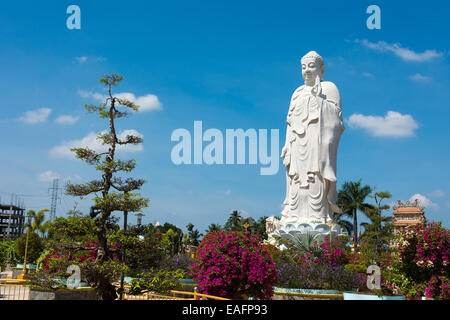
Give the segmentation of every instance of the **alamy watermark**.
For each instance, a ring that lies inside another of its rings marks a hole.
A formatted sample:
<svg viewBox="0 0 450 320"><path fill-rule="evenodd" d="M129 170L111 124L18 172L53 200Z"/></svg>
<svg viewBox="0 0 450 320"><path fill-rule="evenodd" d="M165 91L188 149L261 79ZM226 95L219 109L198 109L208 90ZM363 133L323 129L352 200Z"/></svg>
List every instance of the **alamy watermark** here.
<svg viewBox="0 0 450 320"><path fill-rule="evenodd" d="M66 13L71 15L67 18L66 23L66 25L69 30L77 29L77 30L81 29L81 10L79 6L77 5L71 5L67 7Z"/></svg>
<svg viewBox="0 0 450 320"><path fill-rule="evenodd" d="M193 134L188 130L184 128L178 128L171 133L171 142L179 142L172 148L171 155L171 159L173 163L177 165L186 164L229 165L240 164L261 165L260 172L261 175L274 175L278 172L280 159L279 142L279 129L270 129L270 152L269 149L268 136L269 134L268 129L261 129L257 130L252 128L246 130L240 129L226 129L224 134L219 129L211 128L204 131L202 121L194 121Z"/></svg>
<svg viewBox="0 0 450 320"><path fill-rule="evenodd" d="M381 271L379 266L375 265L370 265L367 269L366 273L368 274L366 283L369 290L374 290L374 289L378 290L381 289Z"/></svg>
<svg viewBox="0 0 450 320"><path fill-rule="evenodd" d="M366 12L367 14L371 14L368 18L366 22L366 25L369 30L371 30L375 29L380 30L381 28L381 10L379 6L377 5L371 5L367 8Z"/></svg>
<svg viewBox="0 0 450 320"><path fill-rule="evenodd" d="M78 289L80 285L81 279L81 271L79 266L75 265L71 265L67 267L66 273L70 274L66 281L66 285L68 289Z"/></svg>

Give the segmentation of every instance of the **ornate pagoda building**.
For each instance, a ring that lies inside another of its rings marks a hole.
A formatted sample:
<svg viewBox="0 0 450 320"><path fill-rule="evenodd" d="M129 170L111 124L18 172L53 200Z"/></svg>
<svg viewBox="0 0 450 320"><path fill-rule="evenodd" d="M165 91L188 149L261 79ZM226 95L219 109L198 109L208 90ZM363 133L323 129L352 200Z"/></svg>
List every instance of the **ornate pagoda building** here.
<svg viewBox="0 0 450 320"><path fill-rule="evenodd" d="M407 201L403 203L400 199L397 205L393 206L394 211L393 214L394 218L393 220L394 230L394 234L397 234L401 229L414 224L421 223L425 221L424 211L424 207L420 206L417 199L413 202Z"/></svg>

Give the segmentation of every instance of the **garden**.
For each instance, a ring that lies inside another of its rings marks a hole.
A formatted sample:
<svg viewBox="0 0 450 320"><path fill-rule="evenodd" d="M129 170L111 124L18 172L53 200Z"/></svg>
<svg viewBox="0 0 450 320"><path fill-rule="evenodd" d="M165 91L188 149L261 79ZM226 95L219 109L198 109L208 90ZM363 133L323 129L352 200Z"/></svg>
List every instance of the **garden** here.
<svg viewBox="0 0 450 320"><path fill-rule="evenodd" d="M255 228L243 228L239 223L231 227L210 231L200 240L198 230L191 228L191 232L186 233L170 223L157 226L150 224L130 227L126 232L112 218L108 223L107 233L108 255L103 263L98 262L99 248L93 221L90 217L79 214L73 214L66 217L58 217L52 222L47 224L45 232L31 231L29 235L27 261L37 266L35 271L28 271L27 278L32 290L57 292L67 290L68 268L73 264L80 268L80 288L92 288L96 293L95 298L110 300L119 299L121 274L126 280L126 294L137 295L147 292L163 295L170 295L171 290L180 290L186 281L194 283L199 293L232 299L270 299L294 292L312 292L319 295L350 293L375 297L401 297L405 299L450 299L449 253L450 243L450 232L438 223L424 223L405 228L391 239L391 244L374 257L375 246L371 248L363 234L358 245L354 247L348 236L318 238L308 233L302 234L289 241L279 240L285 245L283 250L267 243ZM15 241L0 242L1 268L23 262L25 234ZM380 267L380 288L368 289L368 268L372 264ZM196 248L196 253L186 252L192 247ZM228 222L234 218L232 214Z"/></svg>

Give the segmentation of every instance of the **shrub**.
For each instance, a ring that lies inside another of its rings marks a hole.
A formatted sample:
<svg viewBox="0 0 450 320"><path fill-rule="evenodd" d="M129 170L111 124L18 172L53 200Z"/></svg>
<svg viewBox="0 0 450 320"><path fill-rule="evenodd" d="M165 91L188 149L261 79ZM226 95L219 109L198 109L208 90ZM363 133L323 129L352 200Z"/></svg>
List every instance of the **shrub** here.
<svg viewBox="0 0 450 320"><path fill-rule="evenodd" d="M354 272L364 274L367 272L367 266L363 264L348 264L346 265L345 266L345 270L348 272Z"/></svg>
<svg viewBox="0 0 450 320"><path fill-rule="evenodd" d="M185 271L180 269L174 270L156 270L152 269L148 272L139 274L137 278L133 279L131 283L131 287L128 294L139 294L145 292L154 292L162 294L168 294L172 290L176 289L180 287L180 280L185 277Z"/></svg>
<svg viewBox="0 0 450 320"><path fill-rule="evenodd" d="M423 223L408 227L398 234L395 241L397 245L397 252L392 255L392 266L388 268L387 284L396 292L404 295L410 299L418 299L422 296L432 297L436 299L444 299L448 298L448 290L450 275L449 254L450 256L450 232L438 223Z"/></svg>
<svg viewBox="0 0 450 320"><path fill-rule="evenodd" d="M277 265L278 278L279 278L277 285L281 287L288 288L313 289L332 290L342 291L355 289L364 288L366 279L365 275L356 272L352 270L348 270L343 266L324 263L319 260L306 260L302 263L286 264Z"/></svg>
<svg viewBox="0 0 450 320"><path fill-rule="evenodd" d="M346 246L348 239L339 237L330 242L326 236L319 245L313 241L308 241L309 245L302 245L306 249L300 251L298 244L287 242L288 250L277 251L273 249L271 253L276 265L278 276L277 286L288 288L335 290L341 291L362 288L365 286L366 275L358 273L359 270L346 270L345 265L349 263L357 260L350 251L350 248ZM311 239L306 236L302 239Z"/></svg>
<svg viewBox="0 0 450 320"><path fill-rule="evenodd" d="M5 265L9 264L13 266L18 262L20 261L18 256L17 255L16 250L16 246L15 241L11 240L7 240L5 241L1 241L0 244L0 267L2 270L7 266Z"/></svg>
<svg viewBox="0 0 450 320"><path fill-rule="evenodd" d="M27 264L35 262L39 257L44 249L44 245L42 239L38 234L34 232L30 232L28 237L27 258ZM25 253L26 242L27 234L23 233L16 241L16 251L17 255L21 257L21 261L23 261Z"/></svg>
<svg viewBox="0 0 450 320"><path fill-rule="evenodd" d="M190 266L196 261L189 256L182 254L179 255L177 255L169 257L162 263L162 268L166 270L170 270L172 271L180 269L184 271L186 274L186 276L190 276L189 270L190 272Z"/></svg>
<svg viewBox="0 0 450 320"><path fill-rule="evenodd" d="M322 258L325 263L332 265L339 265L344 266L350 262L350 248L346 247L344 242L337 239L333 240L335 241L330 241L328 237L326 237L324 242L321 243L322 253Z"/></svg>
<svg viewBox="0 0 450 320"><path fill-rule="evenodd" d="M260 239L246 231L242 232L232 231L218 231L216 232L209 232L204 238L198 248L198 257L192 267L192 275L202 293L233 298L239 298L245 295L261 299L271 299L273 292L272 286L277 282L277 275L274 264L267 249L259 243Z"/></svg>

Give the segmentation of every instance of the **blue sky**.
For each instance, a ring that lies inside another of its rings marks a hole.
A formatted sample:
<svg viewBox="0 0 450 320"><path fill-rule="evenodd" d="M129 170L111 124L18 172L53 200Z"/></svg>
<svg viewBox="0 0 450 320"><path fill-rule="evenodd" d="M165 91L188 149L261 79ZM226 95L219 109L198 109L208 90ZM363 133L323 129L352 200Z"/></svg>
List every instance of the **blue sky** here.
<svg viewBox="0 0 450 320"><path fill-rule="evenodd" d="M302 84L299 60L306 53L313 49L324 57L326 68L325 79L334 82L340 90L346 127L338 153L338 187L344 182L357 180L393 194L392 202L419 194L426 207L426 216L449 227L450 195L449 135L450 79L448 28L447 18L450 7L447 1L428 1L425 7L421 1L345 1L322 1L320 7L314 1L183 1L173 2L131 1L23 1L3 3L0 13L0 92L1 96L0 191L2 202L10 202L11 193L21 194L27 208L38 209L51 206L48 191L53 177L80 183L96 177L94 169L64 153L71 141L89 140L89 135L106 129L106 123L85 112L83 103L98 103L97 96L105 93L97 80L105 73L120 73L125 79L115 92L132 94L144 104L146 109L118 123L119 130L135 130L144 136L142 148L120 153L121 158L135 158L138 165L133 175L148 180L141 193L150 199L150 207L143 210L145 222L171 222L183 228L190 221L202 231L211 223L224 224L231 210L238 209L246 216L279 215L285 189L285 173L281 161L278 175L260 176L260 165L174 165L169 157L175 143L170 141L171 132L180 127L193 131L193 121L202 120L204 129L280 129L280 152L284 142L286 116L292 91ZM369 30L366 26L366 7L376 3L381 9L381 30ZM79 201L78 208L86 212L91 202L62 195L56 214L63 215ZM66 9L71 3L81 7L81 30L68 30Z"/></svg>

